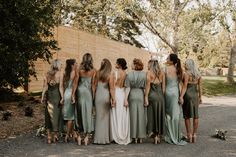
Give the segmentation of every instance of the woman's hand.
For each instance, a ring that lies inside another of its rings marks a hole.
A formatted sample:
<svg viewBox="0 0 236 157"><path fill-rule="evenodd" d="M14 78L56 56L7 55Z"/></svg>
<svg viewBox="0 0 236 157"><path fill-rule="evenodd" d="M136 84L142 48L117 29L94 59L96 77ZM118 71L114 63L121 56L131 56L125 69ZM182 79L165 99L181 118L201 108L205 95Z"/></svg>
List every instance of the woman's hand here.
<svg viewBox="0 0 236 157"><path fill-rule="evenodd" d="M144 105L146 108L149 104L148 99L148 97L145 97Z"/></svg>
<svg viewBox="0 0 236 157"><path fill-rule="evenodd" d="M202 104L202 99L203 98L199 97L199 104Z"/></svg>
<svg viewBox="0 0 236 157"><path fill-rule="evenodd" d="M116 101L117 100L113 99L112 100L111 106L114 107L116 106Z"/></svg>
<svg viewBox="0 0 236 157"><path fill-rule="evenodd" d="M128 100L125 100L124 106L127 107L128 107Z"/></svg>
<svg viewBox="0 0 236 157"><path fill-rule="evenodd" d="M183 97L180 97L179 100L180 105L183 105L184 101Z"/></svg>
<svg viewBox="0 0 236 157"><path fill-rule="evenodd" d="M43 96L41 99L41 103L43 104L45 102Z"/></svg>
<svg viewBox="0 0 236 157"><path fill-rule="evenodd" d="M75 98L76 97L72 96L71 101L72 104L75 104Z"/></svg>
<svg viewBox="0 0 236 157"><path fill-rule="evenodd" d="M63 105L64 103L64 99L63 97L60 101L60 104Z"/></svg>

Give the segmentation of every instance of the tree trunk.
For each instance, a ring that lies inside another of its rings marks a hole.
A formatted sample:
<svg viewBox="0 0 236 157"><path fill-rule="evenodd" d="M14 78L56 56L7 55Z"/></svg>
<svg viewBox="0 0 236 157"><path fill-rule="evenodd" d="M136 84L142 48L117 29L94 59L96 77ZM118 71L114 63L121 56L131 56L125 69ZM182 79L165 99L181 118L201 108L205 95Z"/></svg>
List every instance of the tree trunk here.
<svg viewBox="0 0 236 157"><path fill-rule="evenodd" d="M232 84L233 82L234 84L234 71L235 63L236 49L236 44L231 48L229 61L228 74L227 79L228 83Z"/></svg>
<svg viewBox="0 0 236 157"><path fill-rule="evenodd" d="M179 28L178 20L180 3L179 0L174 0L173 16L172 22L174 23L172 25L173 29L173 41L172 46L173 44L173 49L172 47L173 53L174 53L178 55L178 46L179 42L178 37L178 30L179 32L178 26Z"/></svg>

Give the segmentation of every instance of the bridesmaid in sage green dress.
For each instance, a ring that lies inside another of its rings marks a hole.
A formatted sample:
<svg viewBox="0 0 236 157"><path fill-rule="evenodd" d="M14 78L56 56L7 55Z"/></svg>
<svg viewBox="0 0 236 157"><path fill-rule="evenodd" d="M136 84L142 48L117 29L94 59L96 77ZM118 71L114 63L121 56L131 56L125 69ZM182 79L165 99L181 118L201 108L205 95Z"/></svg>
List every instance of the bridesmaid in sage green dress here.
<svg viewBox="0 0 236 157"><path fill-rule="evenodd" d="M202 103L201 96L201 78L200 73L197 68L193 60L191 59L187 59L185 63L185 67L186 71L184 75L184 83L182 87L180 99L180 102L184 103L183 104L183 112L187 134L187 138L188 142L193 143L191 142L195 143L196 139L196 135L198 127L198 111L199 103ZM193 131L191 131L191 124L190 119L193 118Z"/></svg>
<svg viewBox="0 0 236 157"><path fill-rule="evenodd" d="M91 132L94 131L94 125L92 113L93 103L93 92L94 94L93 82L95 78L96 71L93 67L93 60L91 54L87 53L83 56L82 64L81 62L77 76L75 80L75 84L73 92L73 98L75 93L76 87L77 89L77 104L78 121L78 125L79 131L84 133L85 135L84 142L86 146L88 143L89 138L88 137ZM81 138L79 134L77 138L78 145L81 145Z"/></svg>
<svg viewBox="0 0 236 157"><path fill-rule="evenodd" d="M73 129L73 122L75 118L75 109L74 102L72 102L72 88L74 80L76 74L75 71L76 65L76 61L73 59L70 59L66 60L66 66L63 78L63 84L60 89L64 91L64 94L61 101L64 105L63 106L63 113L64 119L66 122L67 128L67 132L65 138L65 142L69 142L68 141L70 134L74 134Z"/></svg>
<svg viewBox="0 0 236 157"><path fill-rule="evenodd" d="M56 142L58 141L58 135L60 119L61 108L60 104L61 94L63 94L63 92L60 93L59 87L60 83L61 76L60 75L61 64L60 60L54 60L51 66L51 68L46 75L45 79L44 77L44 82L41 101L42 103L46 103L45 114L45 126L47 129L48 139L47 141L49 145L51 142L51 132L55 132L54 133L53 141ZM46 96L46 100L45 98Z"/></svg>
<svg viewBox="0 0 236 157"><path fill-rule="evenodd" d="M94 143L97 144L108 144L111 142L110 127L110 111L111 107L114 107L115 103L115 92L114 79L114 75L112 72L112 66L109 60L107 59L103 59L101 66L99 70L96 75L96 80L94 85L96 88L95 100L96 114L96 121L95 128Z"/></svg>
<svg viewBox="0 0 236 157"><path fill-rule="evenodd" d="M165 87L165 76L163 72L161 70L159 65L158 60L150 60L148 64L147 80L145 94L145 104L147 107L147 118L148 122L147 125L147 129L149 136L153 135L154 137L154 144L160 143L161 141L161 137L164 133L165 107L164 93Z"/></svg>
<svg viewBox="0 0 236 157"><path fill-rule="evenodd" d="M176 54L170 54L167 60L168 67L167 65L166 70L166 81L165 100L166 100L165 105L166 116L165 120L166 130L165 140L167 143L179 145L184 145L187 143L186 142L182 140L180 129L180 114L181 110L179 103L179 83L182 79L182 72L180 60L178 58Z"/></svg>
<svg viewBox="0 0 236 157"><path fill-rule="evenodd" d="M132 69L133 71L128 73L125 81L126 91L126 98L125 105L129 107L130 115L130 137L133 138L134 142L137 143L139 138L139 143L142 143L142 139L146 137L146 119L144 103L144 90L146 86L146 73L142 71L143 69L143 64L141 60L139 59L135 59L133 60Z"/></svg>

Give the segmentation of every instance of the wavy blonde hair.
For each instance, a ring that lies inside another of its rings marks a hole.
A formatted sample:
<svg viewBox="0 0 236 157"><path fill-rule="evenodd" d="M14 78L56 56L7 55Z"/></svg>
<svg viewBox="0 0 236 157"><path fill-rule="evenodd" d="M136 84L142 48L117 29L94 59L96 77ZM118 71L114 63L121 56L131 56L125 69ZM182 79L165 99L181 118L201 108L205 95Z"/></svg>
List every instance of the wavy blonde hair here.
<svg viewBox="0 0 236 157"><path fill-rule="evenodd" d="M55 77L56 72L60 70L61 68L62 63L61 62L59 59L55 59L55 61L54 59L51 65L50 69L47 73L47 77L50 79L54 79Z"/></svg>
<svg viewBox="0 0 236 157"><path fill-rule="evenodd" d="M159 65L158 60L151 59L150 61L149 59L148 66L148 70L149 70L153 71L156 77L160 77L159 76L161 72L161 70Z"/></svg>
<svg viewBox="0 0 236 157"><path fill-rule="evenodd" d="M186 72L190 73L193 77L194 80L200 78L201 76L199 71L195 63L192 59L188 59L185 61L186 71Z"/></svg>

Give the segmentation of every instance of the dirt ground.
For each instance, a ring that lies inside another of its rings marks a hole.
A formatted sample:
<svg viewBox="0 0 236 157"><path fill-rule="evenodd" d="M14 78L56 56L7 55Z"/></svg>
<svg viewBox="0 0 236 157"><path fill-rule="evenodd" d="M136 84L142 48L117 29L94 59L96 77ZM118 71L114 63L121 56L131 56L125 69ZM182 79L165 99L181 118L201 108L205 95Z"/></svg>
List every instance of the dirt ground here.
<svg viewBox="0 0 236 157"><path fill-rule="evenodd" d="M1 128L0 135L0 139L3 139L9 137L15 136L20 134L29 132L43 125L44 121L44 105L43 105L39 102L39 98L35 97L37 98L28 98L33 100L28 100L21 102L12 102L2 103L1 102L0 107L2 111L0 111L0 124ZM26 108L30 106L33 110L33 115L34 116L30 117L25 116L25 108ZM7 111L11 113L11 115L8 120L3 120L3 114Z"/></svg>

